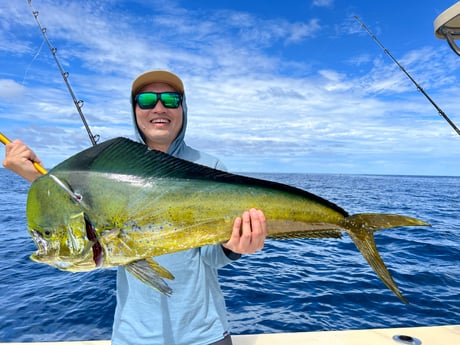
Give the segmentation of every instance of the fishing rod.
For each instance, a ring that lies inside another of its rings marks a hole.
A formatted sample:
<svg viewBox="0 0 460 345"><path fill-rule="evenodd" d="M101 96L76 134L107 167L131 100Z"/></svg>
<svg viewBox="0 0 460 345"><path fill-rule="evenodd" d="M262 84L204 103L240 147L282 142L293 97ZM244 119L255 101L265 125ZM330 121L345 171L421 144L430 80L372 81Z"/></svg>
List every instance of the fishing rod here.
<svg viewBox="0 0 460 345"><path fill-rule="evenodd" d="M435 108L438 111L439 115L443 117L456 132L460 136L460 131L457 127L443 111L431 98L424 90L415 80L405 69L390 53L370 30L357 16L354 16L355 20L363 27L374 40L384 51L393 61L400 69L412 82L417 88L428 100Z"/></svg>
<svg viewBox="0 0 460 345"><path fill-rule="evenodd" d="M75 95L71 86L68 79L69 73L64 71L59 61L56 53L57 49L52 46L46 34L46 28L42 26L38 18L39 12L33 8L32 4L32 0L27 0L35 19L50 50L66 85L75 105L89 137L94 147L99 139L99 135L93 135L88 124L84 115L82 109L84 102L83 100L78 100Z"/></svg>

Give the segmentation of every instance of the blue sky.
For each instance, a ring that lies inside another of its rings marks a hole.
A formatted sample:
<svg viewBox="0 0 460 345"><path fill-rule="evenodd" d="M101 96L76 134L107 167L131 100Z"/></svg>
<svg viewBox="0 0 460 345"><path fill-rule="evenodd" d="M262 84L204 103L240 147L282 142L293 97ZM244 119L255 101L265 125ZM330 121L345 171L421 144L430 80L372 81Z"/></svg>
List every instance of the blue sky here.
<svg viewBox="0 0 460 345"><path fill-rule="evenodd" d="M69 80L78 99L84 100L83 111L93 132L105 140L118 136L133 137L129 101L131 81L141 72L152 69L169 69L180 75L185 83L189 109L187 144L220 157L232 172L274 172L460 175L460 138L409 80L352 17L358 16L449 117L460 127L460 58L451 51L446 42L434 37L433 20L456 1L451 0L375 0L320 0L248 1L238 0L158 1L36 0L32 2L65 70L70 73ZM31 12L28 2L0 0L0 131L12 139L19 138L33 148L48 168L91 145L63 80Z"/></svg>

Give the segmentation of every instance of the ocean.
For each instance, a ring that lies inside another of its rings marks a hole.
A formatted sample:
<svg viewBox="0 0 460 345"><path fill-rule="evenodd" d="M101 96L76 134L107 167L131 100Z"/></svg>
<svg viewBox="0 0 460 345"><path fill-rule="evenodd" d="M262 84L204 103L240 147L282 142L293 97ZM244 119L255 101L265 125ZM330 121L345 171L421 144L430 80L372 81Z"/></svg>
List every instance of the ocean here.
<svg viewBox="0 0 460 345"><path fill-rule="evenodd" d="M392 275L410 304L404 304L383 284L365 261L346 234L340 239L267 240L264 250L253 255L248 255L221 270L220 278L226 301L233 334L318 331L460 324L460 177L350 175L332 174L251 174L256 177L280 182L302 188L335 202L352 214L362 212L398 213L420 218L430 223L433 227L416 227L391 229L377 232L375 238L379 250ZM27 232L25 206L29 184L6 169L0 169L0 232L0 342L35 342L110 339L115 303L115 269L107 269L84 273L67 273L45 265L32 262L28 256L37 249Z"/></svg>

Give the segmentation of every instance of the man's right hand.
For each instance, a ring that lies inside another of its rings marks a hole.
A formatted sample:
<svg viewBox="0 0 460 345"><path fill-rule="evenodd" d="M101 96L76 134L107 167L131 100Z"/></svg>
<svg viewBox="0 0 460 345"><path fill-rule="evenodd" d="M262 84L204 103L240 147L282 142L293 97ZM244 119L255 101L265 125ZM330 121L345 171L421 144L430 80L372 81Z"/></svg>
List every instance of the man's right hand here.
<svg viewBox="0 0 460 345"><path fill-rule="evenodd" d="M41 173L37 171L34 166L34 162L41 164L40 160L35 154L32 150L19 140L14 140L14 141L5 145L5 158L3 161L3 166L21 176L30 182L32 182L37 178L41 176Z"/></svg>

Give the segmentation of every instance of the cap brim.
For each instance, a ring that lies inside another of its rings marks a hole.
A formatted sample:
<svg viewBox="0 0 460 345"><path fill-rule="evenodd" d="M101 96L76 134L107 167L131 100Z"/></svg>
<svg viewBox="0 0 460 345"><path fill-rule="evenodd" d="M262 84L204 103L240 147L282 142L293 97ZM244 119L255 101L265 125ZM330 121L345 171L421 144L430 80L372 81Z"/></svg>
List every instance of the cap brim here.
<svg viewBox="0 0 460 345"><path fill-rule="evenodd" d="M180 78L174 74L168 71L159 70L152 71L146 72L138 76L133 82L131 90L132 96L136 95L141 88L148 84L156 82L165 83L171 86L178 92L181 94L184 94L184 87L182 82Z"/></svg>

